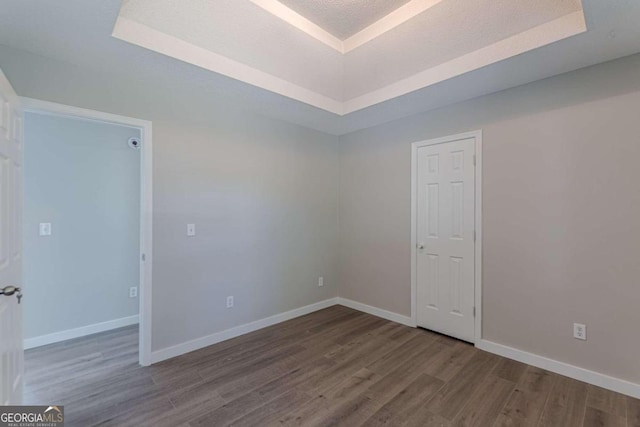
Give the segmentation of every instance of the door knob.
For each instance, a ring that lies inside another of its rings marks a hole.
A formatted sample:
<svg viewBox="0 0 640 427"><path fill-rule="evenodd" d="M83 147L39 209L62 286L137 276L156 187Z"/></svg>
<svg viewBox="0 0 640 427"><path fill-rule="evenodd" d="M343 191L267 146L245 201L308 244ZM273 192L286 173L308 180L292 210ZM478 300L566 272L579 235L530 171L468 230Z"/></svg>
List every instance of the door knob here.
<svg viewBox="0 0 640 427"><path fill-rule="evenodd" d="M21 290L20 288L12 285L8 285L1 289L0 290L0 295L10 296L17 292L19 293Z"/></svg>
<svg viewBox="0 0 640 427"><path fill-rule="evenodd" d="M421 250L425 248L425 247L424 243L419 243L417 246L418 249Z"/></svg>
<svg viewBox="0 0 640 427"><path fill-rule="evenodd" d="M8 285L1 289L0 290L0 295L9 296L11 296L15 294L18 300L18 303L20 303L22 296L21 292L21 288L12 285Z"/></svg>

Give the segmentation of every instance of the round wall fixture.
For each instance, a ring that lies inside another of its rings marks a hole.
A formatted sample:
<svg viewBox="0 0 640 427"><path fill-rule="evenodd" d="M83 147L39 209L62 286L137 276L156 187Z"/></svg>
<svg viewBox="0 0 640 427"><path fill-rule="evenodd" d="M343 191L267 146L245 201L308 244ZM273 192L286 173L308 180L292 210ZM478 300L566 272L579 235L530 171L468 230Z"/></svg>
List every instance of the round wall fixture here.
<svg viewBox="0 0 640 427"><path fill-rule="evenodd" d="M141 139L136 137L131 137L133 138L129 138L128 143L129 147L136 150L141 148Z"/></svg>

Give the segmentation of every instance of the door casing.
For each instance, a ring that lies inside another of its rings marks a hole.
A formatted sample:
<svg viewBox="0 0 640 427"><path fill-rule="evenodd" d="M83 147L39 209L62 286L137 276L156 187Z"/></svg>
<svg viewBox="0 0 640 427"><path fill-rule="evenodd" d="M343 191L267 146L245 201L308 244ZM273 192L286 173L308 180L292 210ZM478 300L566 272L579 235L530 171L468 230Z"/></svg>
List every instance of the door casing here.
<svg viewBox="0 0 640 427"><path fill-rule="evenodd" d="M469 132L412 143L411 151L411 317L413 325L417 326L417 213L418 187L418 148L426 146L440 144L473 138L475 142L475 228L476 232L474 245L475 253L474 293L475 305L475 324L474 343L478 344L482 338L482 130Z"/></svg>
<svg viewBox="0 0 640 427"><path fill-rule="evenodd" d="M152 363L151 358L152 316L152 274L153 204L152 135L152 122L144 120L50 102L24 97L20 97L21 104L24 112L29 112L52 115L81 120L88 120L130 127L140 131L142 143L141 154L141 192L140 221L140 276L139 299L139 363L143 366L148 366Z"/></svg>

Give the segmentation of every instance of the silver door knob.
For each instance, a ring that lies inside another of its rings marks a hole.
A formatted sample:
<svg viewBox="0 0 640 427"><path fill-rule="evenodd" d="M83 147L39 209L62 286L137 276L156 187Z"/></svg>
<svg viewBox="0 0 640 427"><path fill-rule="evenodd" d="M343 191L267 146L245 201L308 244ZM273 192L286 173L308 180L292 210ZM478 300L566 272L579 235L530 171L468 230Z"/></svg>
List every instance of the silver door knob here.
<svg viewBox="0 0 640 427"><path fill-rule="evenodd" d="M16 292L20 293L21 289L18 287L12 285L8 285L1 289L0 290L0 295L11 296Z"/></svg>
<svg viewBox="0 0 640 427"><path fill-rule="evenodd" d="M22 297L21 288L12 285L8 285L1 289L0 290L0 295L9 296L11 296L15 294L18 300L18 303L20 303Z"/></svg>
<svg viewBox="0 0 640 427"><path fill-rule="evenodd" d="M418 245L417 243L417 248L420 250L424 249L425 247L424 243L419 243Z"/></svg>

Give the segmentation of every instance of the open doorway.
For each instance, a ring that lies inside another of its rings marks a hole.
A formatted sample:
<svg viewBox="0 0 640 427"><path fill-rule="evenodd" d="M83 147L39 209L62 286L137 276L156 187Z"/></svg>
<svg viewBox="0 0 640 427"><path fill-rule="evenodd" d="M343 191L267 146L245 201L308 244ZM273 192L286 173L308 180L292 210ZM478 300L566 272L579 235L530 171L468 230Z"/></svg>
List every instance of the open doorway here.
<svg viewBox="0 0 640 427"><path fill-rule="evenodd" d="M24 304L24 343L28 353L48 348L71 348L87 343L91 346L115 350L118 345L135 364L147 365L151 364L151 287L152 149L151 122L31 99L21 98L25 116L23 244L24 248L24 288L29 290L29 301Z"/></svg>

